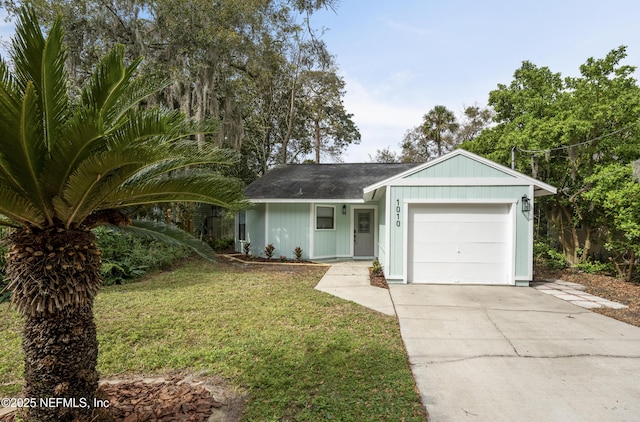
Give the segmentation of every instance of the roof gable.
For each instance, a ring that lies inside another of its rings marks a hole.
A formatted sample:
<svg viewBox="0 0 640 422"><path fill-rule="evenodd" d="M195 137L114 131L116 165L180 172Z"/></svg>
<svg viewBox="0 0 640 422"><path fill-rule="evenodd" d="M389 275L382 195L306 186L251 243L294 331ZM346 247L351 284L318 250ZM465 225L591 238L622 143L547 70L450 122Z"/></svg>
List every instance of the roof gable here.
<svg viewBox="0 0 640 422"><path fill-rule="evenodd" d="M493 177L515 177L495 167L494 167L466 155L457 154L450 156L443 156L444 159L434 165L427 166L405 176L405 178L451 178L474 177L486 178Z"/></svg>
<svg viewBox="0 0 640 422"><path fill-rule="evenodd" d="M366 187L364 191L368 193L385 186L396 184L410 184L414 183L431 185L456 184L460 185L471 184L475 185L510 184L533 185L535 196L542 196L556 193L556 188L540 181L465 150L457 149L445 155L374 184Z"/></svg>

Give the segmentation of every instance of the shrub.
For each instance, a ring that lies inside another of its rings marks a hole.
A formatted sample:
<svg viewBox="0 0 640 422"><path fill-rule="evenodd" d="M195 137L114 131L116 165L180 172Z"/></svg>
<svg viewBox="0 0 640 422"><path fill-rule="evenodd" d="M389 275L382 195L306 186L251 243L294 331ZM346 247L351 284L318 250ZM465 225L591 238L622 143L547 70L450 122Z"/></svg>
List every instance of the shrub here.
<svg viewBox="0 0 640 422"><path fill-rule="evenodd" d="M273 257L275 249L275 246L272 244L268 244L265 248L264 253L266 257L270 259Z"/></svg>
<svg viewBox="0 0 640 422"><path fill-rule="evenodd" d="M251 243L249 242L244 242L243 247L243 251L244 255L250 255L251 249Z"/></svg>
<svg viewBox="0 0 640 422"><path fill-rule="evenodd" d="M371 270L373 274L378 275L382 275L383 273L383 267L378 259L374 259L374 260L372 264L372 268Z"/></svg>
<svg viewBox="0 0 640 422"><path fill-rule="evenodd" d="M540 241L534 243L534 256L536 260L541 262L543 265L552 270L562 269L566 268L568 264L565 255L554 248L550 246L544 242Z"/></svg>
<svg viewBox="0 0 640 422"><path fill-rule="evenodd" d="M216 239L209 244L217 253L226 252L234 249L235 245L235 239L232 237L225 237Z"/></svg>
<svg viewBox="0 0 640 422"><path fill-rule="evenodd" d="M280 257L280 261L282 262L286 262L287 261L287 257L285 255L281 255Z"/></svg>
<svg viewBox="0 0 640 422"><path fill-rule="evenodd" d="M605 274L609 275L611 274L615 274L615 269L611 263L594 261L588 260L588 261L576 264L572 266L572 268L590 274Z"/></svg>
<svg viewBox="0 0 640 422"><path fill-rule="evenodd" d="M118 284L123 284L130 280L141 276L147 271L164 270L169 268L177 261L187 257L192 253L187 249L181 246L168 244L153 240L144 239L100 227L94 230L97 238L97 243L102 253L103 266L101 270L105 285Z"/></svg>
<svg viewBox="0 0 640 422"><path fill-rule="evenodd" d="M301 247L299 246L297 246L294 250L293 252L296 259L296 260L300 261L302 259L303 251Z"/></svg>

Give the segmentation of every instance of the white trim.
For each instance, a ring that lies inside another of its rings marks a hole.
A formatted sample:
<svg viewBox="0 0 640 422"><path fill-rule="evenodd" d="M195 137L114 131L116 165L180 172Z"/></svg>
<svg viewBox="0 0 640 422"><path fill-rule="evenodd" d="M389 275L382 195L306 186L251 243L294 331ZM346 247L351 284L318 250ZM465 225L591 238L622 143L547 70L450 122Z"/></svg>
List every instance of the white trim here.
<svg viewBox="0 0 640 422"><path fill-rule="evenodd" d="M314 215L313 216L313 227L315 231L320 231L324 232L331 231L337 231L337 222L336 205L317 204L313 204ZM328 208L333 208L333 228L317 228L317 211L319 207Z"/></svg>
<svg viewBox="0 0 640 422"><path fill-rule="evenodd" d="M311 204L322 203L333 203L356 204L364 204L366 200L362 199L280 199L276 198L272 199L268 198L256 199L247 198L250 202L255 204L268 203L307 203Z"/></svg>
<svg viewBox="0 0 640 422"><path fill-rule="evenodd" d="M515 270L515 266L517 231L517 216L516 212L519 201L507 199L497 200L449 200L445 199L439 200L417 200L405 199L403 202L403 220L405 223L403 226L403 269L402 280L403 284L408 284L408 277L409 255L408 250L409 234L409 205L437 204L451 204L455 205L472 204L486 204L490 205L497 204L501 204L510 205L507 218L510 222L509 228L511 232L509 250L507 254L510 258L510 263L508 263L507 285L516 286ZM393 275L388 278L393 279Z"/></svg>
<svg viewBox="0 0 640 422"><path fill-rule="evenodd" d="M534 228L534 211L535 201L532 199L530 201L531 204L529 213L529 217L527 246L528 250L527 257L527 274L525 280L529 281L533 281L533 250ZM529 190L530 198L534 197L534 190L532 185Z"/></svg>
<svg viewBox="0 0 640 422"><path fill-rule="evenodd" d="M450 178L407 178L391 181L388 186L489 186L531 186L527 183L523 183L521 179L510 177L478 178L473 178L454 177Z"/></svg>
<svg viewBox="0 0 640 422"><path fill-rule="evenodd" d="M315 259L314 255L315 251L314 244L315 246L315 221L314 217L315 211L314 204L309 203L309 213L310 217L309 236L310 245L309 243L309 259Z"/></svg>
<svg viewBox="0 0 640 422"><path fill-rule="evenodd" d="M386 189L385 205L385 246L384 244L385 252L385 261L386 262L382 263L383 267L383 272L385 272L385 276L387 276L385 269L389 266L390 262L391 240L391 193L392 189Z"/></svg>
<svg viewBox="0 0 640 422"><path fill-rule="evenodd" d="M533 185L537 187L538 197L545 194L539 190L545 191L549 194L554 194L558 191L556 188L531 177L525 175L502 165L470 152L462 149L456 149L454 151L406 171L364 188L365 194L381 187L393 184L397 180L401 179L435 165L441 162L456 156L461 155L479 162L506 174L525 181L527 183L519 183L526 185ZM478 180L484 180L482 177Z"/></svg>
<svg viewBox="0 0 640 422"><path fill-rule="evenodd" d="M265 229L264 238L265 246L269 244L270 244L268 236L269 232L269 203L265 204Z"/></svg>
<svg viewBox="0 0 640 422"><path fill-rule="evenodd" d="M316 260L327 259L348 258L352 258L352 256L351 255L329 255L325 256L315 256L311 259L318 259Z"/></svg>
<svg viewBox="0 0 640 422"><path fill-rule="evenodd" d="M420 200L406 199L402 202L406 205L413 204L514 204L518 202L518 200L508 199L428 199Z"/></svg>
<svg viewBox="0 0 640 422"><path fill-rule="evenodd" d="M354 233L355 227L355 210L366 210L370 209L373 210L374 217L373 219L374 237L373 242L374 250L374 254L371 258L375 257L376 250L376 246L379 238L378 233L379 229L378 224L378 204L370 204L372 205L354 206L350 206L350 229L349 233L350 245L350 253L352 257L356 258L355 253L355 249L352 236L350 236ZM358 256L359 259L363 259L368 258L368 256Z"/></svg>

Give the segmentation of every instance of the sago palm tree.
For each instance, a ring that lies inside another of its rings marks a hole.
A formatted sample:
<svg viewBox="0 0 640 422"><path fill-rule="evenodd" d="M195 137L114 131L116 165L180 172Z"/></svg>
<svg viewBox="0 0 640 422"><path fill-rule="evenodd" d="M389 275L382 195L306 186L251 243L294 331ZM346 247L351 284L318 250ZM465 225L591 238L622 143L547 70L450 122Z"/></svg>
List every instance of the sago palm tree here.
<svg viewBox="0 0 640 422"><path fill-rule="evenodd" d="M31 407L26 417L31 421L93 420L91 405L97 389L98 375L96 368L98 349L93 313L94 298L100 285L100 254L91 229L99 225L126 226L132 224L124 210L135 206L172 201L203 202L233 209L243 205L240 182L213 173L211 164L230 164L230 155L188 140L191 135L209 129L190 123L180 114L156 108L143 107L145 100L165 85L157 81L133 77L139 62L125 65L122 48L116 48L101 61L81 91L73 97L68 90L60 19L43 35L33 11L22 8L10 54L13 64L0 63L0 225L13 227L6 268L13 305L24 319L23 348L25 355L25 398L77 398L76 404L88 403L87 408Z"/></svg>

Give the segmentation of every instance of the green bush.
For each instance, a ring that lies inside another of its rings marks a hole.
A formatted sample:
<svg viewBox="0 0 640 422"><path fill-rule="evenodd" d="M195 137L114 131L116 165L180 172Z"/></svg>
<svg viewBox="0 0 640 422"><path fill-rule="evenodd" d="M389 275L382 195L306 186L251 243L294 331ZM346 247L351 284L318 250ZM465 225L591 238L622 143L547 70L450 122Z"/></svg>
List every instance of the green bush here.
<svg viewBox="0 0 640 422"><path fill-rule="evenodd" d="M218 253L234 250L235 246L235 241L233 237L224 237L222 238L216 239L210 242L210 246Z"/></svg>
<svg viewBox="0 0 640 422"><path fill-rule="evenodd" d="M176 261L188 257L191 253L186 247L168 244L154 240L144 239L103 228L98 228L94 230L97 237L97 243L102 253L103 266L102 271L105 285L118 284L123 284L130 280L138 277L149 271L164 270L170 268Z"/></svg>
<svg viewBox="0 0 640 422"><path fill-rule="evenodd" d="M552 270L563 269L567 267L568 263L564 254L553 247L549 246L546 242L539 241L534 243L534 256L536 260L540 262L548 268Z"/></svg>
<svg viewBox="0 0 640 422"><path fill-rule="evenodd" d="M383 273L383 267L378 259L377 258L373 260L372 264L372 268L371 270L373 274L378 275L382 275Z"/></svg>
<svg viewBox="0 0 640 422"><path fill-rule="evenodd" d="M605 274L609 275L611 274L615 274L615 269L611 263L594 261L589 260L589 261L577 264L572 266L572 268L590 274Z"/></svg>

